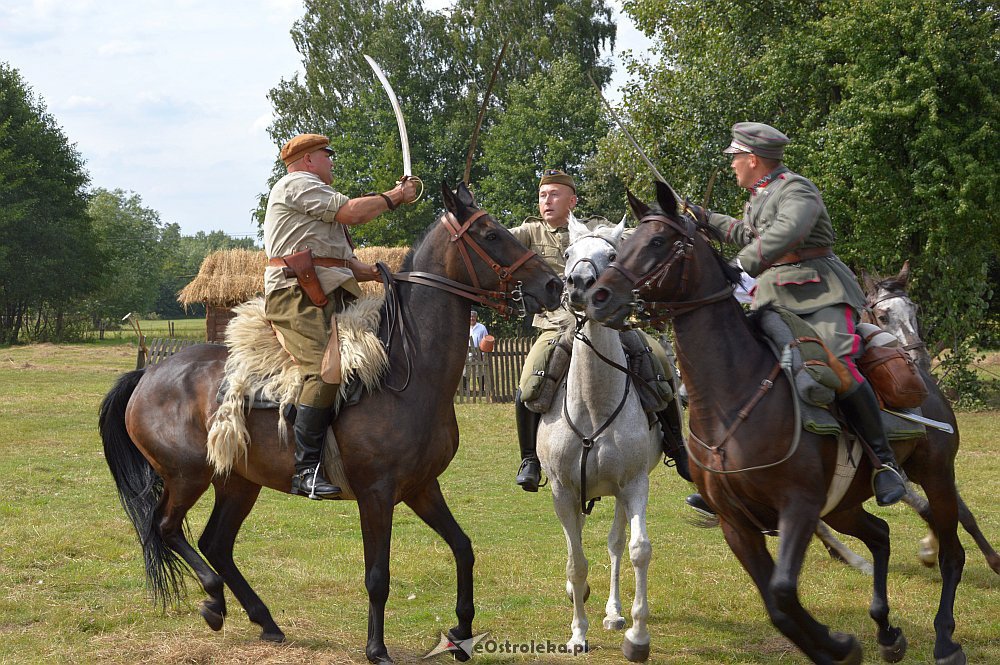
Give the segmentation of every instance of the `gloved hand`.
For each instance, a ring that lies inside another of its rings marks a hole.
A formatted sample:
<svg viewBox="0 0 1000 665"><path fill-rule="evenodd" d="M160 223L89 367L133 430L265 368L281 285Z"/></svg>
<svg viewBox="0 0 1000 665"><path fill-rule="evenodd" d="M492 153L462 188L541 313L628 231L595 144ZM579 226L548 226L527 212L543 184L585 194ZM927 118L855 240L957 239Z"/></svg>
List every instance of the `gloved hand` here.
<svg viewBox="0 0 1000 665"><path fill-rule="evenodd" d="M403 196L402 203L413 203L418 199L422 189L422 182L417 176L403 176L397 184L397 188L401 191Z"/></svg>
<svg viewBox="0 0 1000 665"><path fill-rule="evenodd" d="M685 212L690 215L701 224L707 224L711 211L690 202L686 200L685 205Z"/></svg>

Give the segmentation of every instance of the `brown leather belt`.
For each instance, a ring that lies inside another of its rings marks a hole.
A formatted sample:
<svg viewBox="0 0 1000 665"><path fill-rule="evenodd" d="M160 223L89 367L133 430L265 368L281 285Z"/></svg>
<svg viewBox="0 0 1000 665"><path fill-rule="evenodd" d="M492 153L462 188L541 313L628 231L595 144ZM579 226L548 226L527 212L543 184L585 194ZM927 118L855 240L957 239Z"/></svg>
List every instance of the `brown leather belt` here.
<svg viewBox="0 0 1000 665"><path fill-rule="evenodd" d="M833 250L829 247L816 247L812 248L804 248L797 251L790 252L780 257L772 263L772 266L797 263L805 260L833 256Z"/></svg>
<svg viewBox="0 0 1000 665"><path fill-rule="evenodd" d="M347 259L341 259L326 257L316 257L314 256L312 260L315 266L326 267L337 267L350 269L352 263ZM268 266L282 268L286 267L286 263L282 257L269 258Z"/></svg>

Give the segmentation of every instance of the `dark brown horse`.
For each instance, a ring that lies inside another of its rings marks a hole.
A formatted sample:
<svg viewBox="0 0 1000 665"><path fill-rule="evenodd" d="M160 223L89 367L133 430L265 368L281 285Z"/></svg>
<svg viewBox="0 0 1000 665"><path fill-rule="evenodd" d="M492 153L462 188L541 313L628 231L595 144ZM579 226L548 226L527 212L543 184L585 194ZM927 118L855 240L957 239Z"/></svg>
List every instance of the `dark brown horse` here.
<svg viewBox="0 0 1000 665"><path fill-rule="evenodd" d="M630 204L642 223L620 252L618 261L606 270L589 293L589 316L612 325L620 325L641 299L654 318L672 318L678 346L678 356L689 398L691 471L698 488L718 512L726 541L756 584L772 623L815 663L861 663L861 645L853 635L832 633L801 605L798 594L799 576L809 542L816 528L836 463L837 440L800 430L793 408L793 388L782 372L775 373L776 361L731 293L736 276L690 220L678 215L676 200L666 185L658 185L658 206L652 208L630 196ZM895 445L909 479L921 485L930 501L930 523L940 542L941 597L935 622L936 638L934 655L939 665L964 664L965 654L952 638L954 598L966 557L957 535L958 502L953 469L959 438L929 428L925 437ZM871 552L874 564L874 592L869 611L876 624L883 659L895 663L905 653L906 643L901 630L890 624L887 588L889 524L865 511L862 503L871 496L871 462L862 455L856 476L842 500L824 519L834 529L862 540ZM929 417L955 424L954 417L934 385L922 411ZM762 529L781 532L777 563L770 556Z"/></svg>
<svg viewBox="0 0 1000 665"><path fill-rule="evenodd" d="M404 502L448 543L457 562L457 625L449 631L453 640L472 637L474 556L471 543L450 512L437 480L455 455L460 441L452 398L462 377L468 333L469 299L508 306L519 301L527 314L558 306L563 285L557 275L489 215L478 209L464 183L454 192L442 186L446 212L408 257L403 269L412 281L398 284L401 315L410 328L409 344L404 344L397 326L390 342L390 369L384 390L366 395L358 405L345 409L333 425L348 480L357 497L364 546L365 582L370 600L366 657L375 663L391 663L384 640L384 612L389 590L390 538L395 504ZM280 642L285 638L270 612L239 571L233 559L234 539L263 487L289 493L293 467L293 447L279 441L276 410L253 410L246 421L252 441L247 454L227 477L218 476L206 460L207 423L217 408L216 397L228 351L222 346L207 345L188 348L160 364L122 376L101 406L100 425L107 460L124 506L142 542L148 580L156 598L164 603L177 597L184 564L193 570L208 595L199 611L213 630L221 629L227 612L222 585L228 585L251 619L262 628L261 639ZM197 545L204 559L184 537L184 515L211 485L215 490L215 506Z"/></svg>

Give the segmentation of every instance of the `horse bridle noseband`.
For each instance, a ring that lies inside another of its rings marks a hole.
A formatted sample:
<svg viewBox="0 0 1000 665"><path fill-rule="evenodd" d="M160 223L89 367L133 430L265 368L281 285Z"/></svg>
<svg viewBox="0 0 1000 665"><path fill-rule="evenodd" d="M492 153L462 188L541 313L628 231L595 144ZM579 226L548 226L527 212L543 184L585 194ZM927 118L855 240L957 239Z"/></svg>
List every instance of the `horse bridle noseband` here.
<svg viewBox="0 0 1000 665"><path fill-rule="evenodd" d="M514 273L529 260L537 255L530 248L509 266L503 266L490 256L467 232L473 223L488 213L481 209L474 212L463 224L459 223L455 215L449 211L441 220L451 233L449 242L456 243L472 282L471 286L432 273L422 272L404 272L393 275L398 280L433 287L452 293L495 310L501 315L507 318L516 306L519 316L524 317L526 313L523 301L522 282L518 281L511 287ZM469 253L470 247L493 271L499 278L498 290L488 290L482 288Z"/></svg>
<svg viewBox="0 0 1000 665"><path fill-rule="evenodd" d="M645 299L641 296L654 288L662 285L676 261L683 260L680 281L680 293L686 292L690 273L695 230L694 222L690 218L684 217L684 227L677 221L659 213L650 213L640 219L640 224L652 222L663 224L682 234L683 239L675 240L666 257L641 276L637 276L617 262L610 263L607 269L613 269L620 273L633 287L632 292L633 296L632 305L637 315L644 315L654 325L695 310L703 306L732 297L732 288L726 287L704 298L682 301L654 301Z"/></svg>

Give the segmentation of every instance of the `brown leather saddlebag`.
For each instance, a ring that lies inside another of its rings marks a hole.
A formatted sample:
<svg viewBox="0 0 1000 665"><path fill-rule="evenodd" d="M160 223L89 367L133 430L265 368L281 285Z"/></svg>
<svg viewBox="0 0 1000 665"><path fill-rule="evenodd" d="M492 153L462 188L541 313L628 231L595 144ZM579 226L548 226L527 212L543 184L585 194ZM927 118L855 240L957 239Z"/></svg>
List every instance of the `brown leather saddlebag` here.
<svg viewBox="0 0 1000 665"><path fill-rule="evenodd" d="M928 389L915 364L908 354L902 348L869 345L859 361L859 369L867 377L880 400L886 406L892 408L918 408L928 396Z"/></svg>
<svg viewBox="0 0 1000 665"><path fill-rule="evenodd" d="M316 306L323 307L329 302L324 292L316 274L311 248L282 257L285 264L293 273L303 291Z"/></svg>

